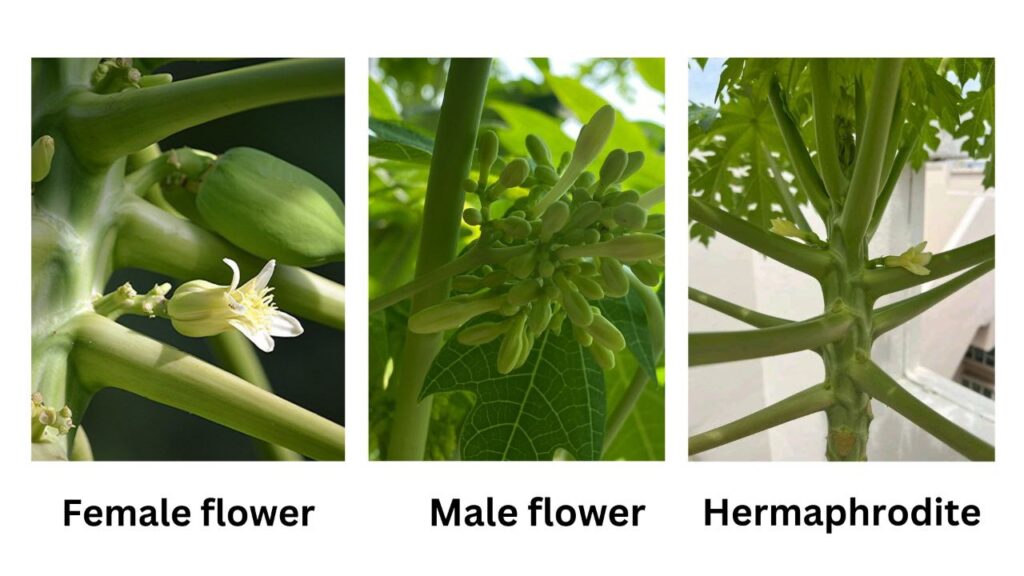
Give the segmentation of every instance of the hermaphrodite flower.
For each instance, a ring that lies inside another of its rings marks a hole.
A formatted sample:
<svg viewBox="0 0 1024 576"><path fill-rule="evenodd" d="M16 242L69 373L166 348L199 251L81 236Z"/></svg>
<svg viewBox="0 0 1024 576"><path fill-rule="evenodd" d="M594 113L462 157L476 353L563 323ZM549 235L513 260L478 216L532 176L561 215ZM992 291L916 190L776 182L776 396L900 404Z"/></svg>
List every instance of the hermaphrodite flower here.
<svg viewBox="0 0 1024 576"><path fill-rule="evenodd" d="M930 270L925 267L930 261L932 253L923 251L927 243L926 241L910 248L899 256L886 256L884 259L884 265L888 267L901 267L914 274L922 276L930 274Z"/></svg>
<svg viewBox="0 0 1024 576"><path fill-rule="evenodd" d="M179 287L167 304L167 311L174 327L181 334L192 337L206 337L237 329L265 353L274 350L274 337L294 337L303 333L303 328L297 319L279 310L273 302L272 288L267 287L275 268L275 260L270 260L256 276L239 287L240 274L238 266L232 259L224 258L224 262L233 270L231 286L218 285L204 280L189 281Z"/></svg>

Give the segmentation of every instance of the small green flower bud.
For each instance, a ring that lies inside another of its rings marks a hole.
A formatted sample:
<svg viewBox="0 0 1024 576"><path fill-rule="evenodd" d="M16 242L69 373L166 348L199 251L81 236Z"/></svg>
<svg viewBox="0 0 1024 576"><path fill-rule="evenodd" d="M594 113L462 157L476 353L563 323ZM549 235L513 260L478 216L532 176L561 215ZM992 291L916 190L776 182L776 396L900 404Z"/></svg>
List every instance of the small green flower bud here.
<svg viewBox="0 0 1024 576"><path fill-rule="evenodd" d="M661 271L649 261L639 261L630 265L630 267L636 277L645 285L653 287L657 286L661 280Z"/></svg>
<svg viewBox="0 0 1024 576"><path fill-rule="evenodd" d="M571 231L564 235L563 240L567 245L576 246L585 243L585 235L584 230L580 229L576 229Z"/></svg>
<svg viewBox="0 0 1024 576"><path fill-rule="evenodd" d="M586 244L594 244L600 242L601 235L599 231L595 228L588 228L584 230L583 241Z"/></svg>
<svg viewBox="0 0 1024 576"><path fill-rule="evenodd" d="M553 314L548 326L548 329L557 335L561 335L562 326L563 326L566 315L564 308L559 307Z"/></svg>
<svg viewBox="0 0 1024 576"><path fill-rule="evenodd" d="M509 322L483 322L465 328L458 333L457 338L460 343L467 346L473 346L482 345L490 342L502 335L507 329Z"/></svg>
<svg viewBox="0 0 1024 576"><path fill-rule="evenodd" d="M603 187L607 188L620 180L628 162L628 155L623 149L615 149L609 153L600 169L600 182Z"/></svg>
<svg viewBox="0 0 1024 576"><path fill-rule="evenodd" d="M490 170L497 158L498 154L499 141L497 134L493 131L489 130L480 135L478 147L478 155L480 162L481 181L486 181L487 176L490 172Z"/></svg>
<svg viewBox="0 0 1024 576"><path fill-rule="evenodd" d="M154 74L141 76L138 83L141 88L146 88L170 84L173 80L172 74L162 73L160 74Z"/></svg>
<svg viewBox="0 0 1024 576"><path fill-rule="evenodd" d="M586 190L592 187L597 181L597 177L593 174L589 172L583 172L577 179L574 184L577 187L582 188Z"/></svg>
<svg viewBox="0 0 1024 576"><path fill-rule="evenodd" d="M522 335L522 339L523 339L521 351L516 363L516 369L527 363L535 341L534 335L524 328Z"/></svg>
<svg viewBox="0 0 1024 576"><path fill-rule="evenodd" d="M561 291L553 281L549 282L545 282L543 287L545 296L552 300L558 300L561 295ZM554 276L552 274L552 279Z"/></svg>
<svg viewBox="0 0 1024 576"><path fill-rule="evenodd" d="M528 221L519 216L510 216L495 222L495 226L510 237L521 239L529 237L532 232L532 227Z"/></svg>
<svg viewBox="0 0 1024 576"><path fill-rule="evenodd" d="M593 344L593 338L591 334L584 329L576 325L573 325L573 334L578 343L583 346L588 347Z"/></svg>
<svg viewBox="0 0 1024 576"><path fill-rule="evenodd" d="M463 179L462 187L463 191L468 193L472 193L477 191L478 186L477 182L469 178Z"/></svg>
<svg viewBox="0 0 1024 576"><path fill-rule="evenodd" d="M586 327L593 321L593 313L586 298L580 293L578 289L570 290L561 285L559 287L562 291L562 303L570 320L577 326ZM572 284L568 281L565 281L566 284Z"/></svg>
<svg viewBox="0 0 1024 576"><path fill-rule="evenodd" d="M43 135L33 143L31 153L31 178L33 183L40 182L49 174L51 167L55 151L55 141L50 135Z"/></svg>
<svg viewBox="0 0 1024 576"><path fill-rule="evenodd" d="M633 231L642 229L646 226L647 218L647 214L645 210L635 203L626 203L615 207L614 212L614 220L616 224L628 230Z"/></svg>
<svg viewBox="0 0 1024 576"><path fill-rule="evenodd" d="M645 159L644 153L640 151L629 152L627 162L624 170L619 178L619 182L624 181L637 172L643 166Z"/></svg>
<svg viewBox="0 0 1024 576"><path fill-rule="evenodd" d="M427 308L412 315L409 320L408 325L409 330L418 334L431 334L457 328L474 317L500 309L505 301L504 295L467 301L447 301Z"/></svg>
<svg viewBox="0 0 1024 576"><path fill-rule="evenodd" d="M572 152L566 151L560 156L559 163L556 169L556 171L560 173L564 171L568 166L572 159Z"/></svg>
<svg viewBox="0 0 1024 576"><path fill-rule="evenodd" d="M579 270L579 275L586 276L594 276L598 274L598 267L596 262L588 261L581 261L577 263Z"/></svg>
<svg viewBox="0 0 1024 576"><path fill-rule="evenodd" d="M483 220L480 210L471 207L465 209L463 213L463 220L469 225L473 226L477 226L481 224Z"/></svg>
<svg viewBox="0 0 1024 576"><path fill-rule="evenodd" d="M537 265L537 271L539 275L543 278L549 278L554 273L555 269L555 264L549 260L544 259L540 261Z"/></svg>
<svg viewBox="0 0 1024 576"><path fill-rule="evenodd" d="M563 228L569 220L570 216L570 209L568 205L560 201L554 203L540 216L542 223L540 233L540 241L546 242Z"/></svg>
<svg viewBox="0 0 1024 576"><path fill-rule="evenodd" d="M528 317L528 325L531 332L534 336L540 336L548 326L552 317L552 309L551 302L546 298L542 298L533 304Z"/></svg>
<svg viewBox="0 0 1024 576"><path fill-rule="evenodd" d="M523 305L532 301L540 295L542 290L540 281L533 279L527 279L515 285L508 293L508 302L517 305Z"/></svg>
<svg viewBox="0 0 1024 576"><path fill-rule="evenodd" d="M534 134L529 134L525 141L528 152L538 166L549 167L553 170L554 167L550 150L544 141ZM555 178L557 181L557 173Z"/></svg>
<svg viewBox="0 0 1024 576"><path fill-rule="evenodd" d="M590 200L582 204L575 209L571 215L568 223L565 230L570 230L589 227L599 219L603 208L600 202Z"/></svg>
<svg viewBox="0 0 1024 576"><path fill-rule="evenodd" d="M525 315L520 315L511 322L506 330L498 353L497 366L499 372L503 374L507 374L515 369L519 360L523 347L526 343L524 336Z"/></svg>
<svg viewBox="0 0 1024 576"><path fill-rule="evenodd" d="M595 342L589 348L589 350L596 363L604 370L611 370L615 368L616 361L613 353L603 346Z"/></svg>
<svg viewBox="0 0 1024 576"><path fill-rule="evenodd" d="M522 307L521 305L510 303L506 301L501 307L499 311L500 314L507 317L511 317L517 315Z"/></svg>
<svg viewBox="0 0 1024 576"><path fill-rule="evenodd" d="M530 167L526 160L521 158L516 158L505 167L500 176L499 181L505 188L511 188L520 186L530 176Z"/></svg>
<svg viewBox="0 0 1024 576"><path fill-rule="evenodd" d="M507 269L513 276L519 279L526 279L532 275L536 264L536 253L532 251L525 254L520 255L513 258L508 261Z"/></svg>
<svg viewBox="0 0 1024 576"><path fill-rule="evenodd" d="M665 214L649 214L647 218L647 223L644 229L649 232L661 232L665 230Z"/></svg>
<svg viewBox="0 0 1024 576"><path fill-rule="evenodd" d="M493 270L485 274L480 284L487 288L494 288L500 286L506 282L508 278L508 272L504 270Z"/></svg>
<svg viewBox="0 0 1024 576"><path fill-rule="evenodd" d="M583 127L580 132L573 151L572 164L580 166L581 171L591 164L601 151L611 134L614 125L616 113L611 106L605 105L599 109Z"/></svg>
<svg viewBox="0 0 1024 576"><path fill-rule="evenodd" d="M640 194L634 190L628 190L622 192L616 197L614 201L606 203L609 205L616 206L628 203L637 203L640 198Z"/></svg>
<svg viewBox="0 0 1024 576"><path fill-rule="evenodd" d="M534 175L539 182L548 186L553 186L558 180L558 175L552 167L544 165L538 165L534 172Z"/></svg>
<svg viewBox="0 0 1024 576"><path fill-rule="evenodd" d="M626 348L626 342L621 332L608 320L601 315L597 309L592 307L594 311L594 316L593 321L586 329L589 334L593 336L595 342L612 351L617 352Z"/></svg>
<svg viewBox="0 0 1024 576"><path fill-rule="evenodd" d="M582 295L589 300L599 300L605 297L604 291L598 283L591 279L585 276L576 276L573 280Z"/></svg>
<svg viewBox="0 0 1024 576"><path fill-rule="evenodd" d="M599 258L599 266L602 284L606 297L619 298L625 296L629 290L629 279L619 262L613 258Z"/></svg>

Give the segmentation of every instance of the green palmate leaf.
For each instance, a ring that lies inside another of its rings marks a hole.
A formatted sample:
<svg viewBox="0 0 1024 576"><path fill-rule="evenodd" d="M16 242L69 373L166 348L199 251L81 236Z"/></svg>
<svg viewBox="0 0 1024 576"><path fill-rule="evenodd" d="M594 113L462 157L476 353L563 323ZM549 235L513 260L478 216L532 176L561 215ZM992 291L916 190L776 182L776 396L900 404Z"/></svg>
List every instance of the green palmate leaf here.
<svg viewBox="0 0 1024 576"><path fill-rule="evenodd" d="M965 117L955 133L957 138L965 138L960 148L974 158L987 159L983 184L986 188L994 186L995 155L995 68L993 59L982 59L974 66L977 70L976 77L981 86L977 89L967 93L962 101L959 112L961 116ZM974 72L974 68L964 71L964 73Z"/></svg>
<svg viewBox="0 0 1024 576"><path fill-rule="evenodd" d="M370 116L381 120L390 121L401 121L401 117L388 95L380 84L371 78L369 81L369 102Z"/></svg>
<svg viewBox="0 0 1024 576"><path fill-rule="evenodd" d="M560 121L535 109L513 103L491 99L486 106L496 112L505 123L505 128L498 131L503 147L516 156L526 157L528 153L525 144L526 138L530 133L540 137L548 146L552 153L554 159L558 159L562 153L572 150L574 141L563 132Z"/></svg>
<svg viewBox="0 0 1024 576"><path fill-rule="evenodd" d="M424 164L430 164L433 148L433 140L398 123L371 118L369 122L371 133L369 147L369 152L371 157Z"/></svg>
<svg viewBox="0 0 1024 576"><path fill-rule="evenodd" d="M468 460L551 460L558 448L565 449L580 461L600 458L605 424L605 386L603 374L590 355L566 329L559 336L550 330L538 339L526 363L507 375L500 375L495 364L501 340L474 347L463 346L454 337L449 339L438 354L427 375L420 398L445 392L467 391L475 395L475 403L462 428L459 444L462 458Z"/></svg>
<svg viewBox="0 0 1024 576"><path fill-rule="evenodd" d="M650 87L662 93L665 93L665 68L664 59L660 58L634 58L633 61L637 72Z"/></svg>
<svg viewBox="0 0 1024 576"><path fill-rule="evenodd" d="M648 373L652 380L657 380L657 359L654 355L646 313L643 301L636 290L630 290L623 298L604 298L596 303L604 317L608 319L624 336L628 348Z"/></svg>

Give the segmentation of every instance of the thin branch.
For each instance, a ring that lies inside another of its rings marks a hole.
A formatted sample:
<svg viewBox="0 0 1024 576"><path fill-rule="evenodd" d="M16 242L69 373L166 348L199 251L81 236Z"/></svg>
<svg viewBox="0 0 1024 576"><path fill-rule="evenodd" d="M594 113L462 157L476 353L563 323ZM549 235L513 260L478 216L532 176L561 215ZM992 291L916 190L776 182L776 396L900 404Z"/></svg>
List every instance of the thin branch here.
<svg viewBox="0 0 1024 576"><path fill-rule="evenodd" d="M765 314L740 306L694 288L690 287L688 293L689 299L755 327L764 328L792 324L793 321Z"/></svg>
<svg viewBox="0 0 1024 576"><path fill-rule="evenodd" d="M885 164L885 154L902 67L903 59L880 59L876 67L865 127L864 140L858 144L858 152L840 224L847 252L856 260L860 260L866 247L865 234L879 188L882 171Z"/></svg>
<svg viewBox="0 0 1024 576"><path fill-rule="evenodd" d="M820 216L827 222L830 204L825 187L816 169L796 124L785 105L782 95L782 89L777 80L773 79L769 95L769 101L776 121L792 164L796 178L801 188L805 190L813 206Z"/></svg>
<svg viewBox="0 0 1024 576"><path fill-rule="evenodd" d="M820 277L830 265L830 259L824 251L807 246L761 229L754 225L722 210L711 206L699 199L691 196L689 200L689 217L755 250L768 257L797 270L813 276Z"/></svg>
<svg viewBox="0 0 1024 576"><path fill-rule="evenodd" d="M988 260L951 280L937 287L925 292L876 310L872 315L872 332L873 338L877 338L886 332L897 327L921 314L947 297L955 293L975 280L983 276L994 268L994 260Z"/></svg>
<svg viewBox="0 0 1024 576"><path fill-rule="evenodd" d="M261 64L143 89L127 90L115 94L103 95L87 92L75 95L67 110L67 123L69 135L77 155L95 162L107 162L136 151L179 131L219 118L254 108L291 101L342 95L345 89L344 61L340 59L296 59Z"/></svg>
<svg viewBox="0 0 1024 576"><path fill-rule="evenodd" d="M83 313L73 321L72 327L76 337L72 355L78 380L92 392L107 387L119 388L160 403L183 410L268 442L281 445L313 458L324 460L343 460L345 452L345 432L343 427L261 389L227 372L165 344L144 336L99 315Z"/></svg>
<svg viewBox="0 0 1024 576"><path fill-rule="evenodd" d="M838 312L786 325L747 331L717 332L701 332L689 334L689 365L692 366L765 357L813 349L838 340L844 337L853 321L853 317L847 313Z"/></svg>
<svg viewBox="0 0 1024 576"><path fill-rule="evenodd" d="M230 331L208 338L208 342L219 365L230 372L263 390L273 393L273 389L253 346L240 332ZM277 445L268 443L261 440L253 440L256 448L266 460L283 461L303 460L301 456L295 452Z"/></svg>
<svg viewBox="0 0 1024 576"><path fill-rule="evenodd" d="M231 278L231 271L221 260L226 257L235 260L246 277L253 277L265 263L213 234L187 221L171 215L137 198L123 206L114 256L116 266L138 268L160 273L182 280L201 279L227 285ZM271 283L274 288L275 302L285 311L341 330L345 329L345 287L299 267L280 265L276 269Z"/></svg>
<svg viewBox="0 0 1024 576"><path fill-rule="evenodd" d="M940 414L912 395L869 359L864 359L851 364L849 374L858 388L880 402L886 405L970 460L993 461L995 456L994 447L963 429Z"/></svg>
<svg viewBox="0 0 1024 576"><path fill-rule="evenodd" d="M763 143L760 150L766 158L768 165L772 172L777 191L777 196L783 209L791 221L795 223L799 228L807 232L814 232L804 215L794 195L790 190L789 184L782 175L782 171L777 162L765 145Z"/></svg>
<svg viewBox="0 0 1024 576"><path fill-rule="evenodd" d="M933 255L927 266L931 273L923 276L913 274L901 268L885 268L870 270L864 273L864 283L870 297L875 298L932 281L995 258L994 234L982 239L949 251Z"/></svg>
<svg viewBox="0 0 1024 576"><path fill-rule="evenodd" d="M834 393L823 384L817 384L760 410L727 424L689 438L689 455L693 456L700 453L815 413L828 409L835 401Z"/></svg>
<svg viewBox="0 0 1024 576"><path fill-rule="evenodd" d="M831 78L827 59L816 58L811 60L809 65L812 90L812 103L817 144L817 157L825 187L830 197L836 199L842 198L845 193L845 180L840 163L835 128L835 120L831 90Z"/></svg>
<svg viewBox="0 0 1024 576"><path fill-rule="evenodd" d="M917 147L921 130L921 124L915 128L915 137L900 147L890 167L886 180L876 200L871 219L867 231L868 240L873 237L884 215L891 197L913 150Z"/></svg>

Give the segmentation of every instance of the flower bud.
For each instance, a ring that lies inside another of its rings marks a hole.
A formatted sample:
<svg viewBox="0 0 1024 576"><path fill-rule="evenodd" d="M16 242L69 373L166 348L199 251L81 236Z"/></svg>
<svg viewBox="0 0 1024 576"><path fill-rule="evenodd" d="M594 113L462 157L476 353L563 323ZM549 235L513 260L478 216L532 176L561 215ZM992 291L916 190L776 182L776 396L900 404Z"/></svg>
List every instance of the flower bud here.
<svg viewBox="0 0 1024 576"><path fill-rule="evenodd" d="M540 216L542 223L540 233L540 241L546 242L563 228L569 220L570 216L570 209L568 205L560 201L554 203Z"/></svg>
<svg viewBox="0 0 1024 576"><path fill-rule="evenodd" d="M619 178L619 182L624 181L641 169L645 160L645 156L643 152L639 151L629 152L626 165L623 172Z"/></svg>
<svg viewBox="0 0 1024 576"><path fill-rule="evenodd" d="M552 316L552 307L550 301L546 298L541 298L533 304L528 317L528 326L531 332L534 336L538 336L544 332L551 320Z"/></svg>
<svg viewBox="0 0 1024 576"><path fill-rule="evenodd" d="M613 258L599 258L599 269L604 289L605 295L614 298L619 298L625 296L629 290L629 280L620 263Z"/></svg>
<svg viewBox="0 0 1024 576"><path fill-rule="evenodd" d="M600 172L600 181L603 186L607 187L619 181L626 167L628 160L628 155L623 149L615 149L609 153L601 167Z"/></svg>
<svg viewBox="0 0 1024 576"><path fill-rule="evenodd" d="M469 225L473 226L477 226L481 224L483 220L480 210L470 207L472 208L466 208L463 213L463 220Z"/></svg>
<svg viewBox="0 0 1024 576"><path fill-rule="evenodd" d="M478 148L478 153L480 164L481 180L485 182L490 170L497 158L498 154L499 141L497 135L494 131L488 130L480 136Z"/></svg>
<svg viewBox="0 0 1024 576"><path fill-rule="evenodd" d="M516 158L505 167L500 176L499 181L504 188L511 188L519 186L529 177L530 171L529 165L525 159L520 158Z"/></svg>
<svg viewBox="0 0 1024 576"><path fill-rule="evenodd" d="M255 255L297 266L311 266L344 259L344 205L332 189L313 175L272 155L250 148L235 148L220 156L203 180L196 197L198 211L211 228L237 246Z"/></svg>
<svg viewBox="0 0 1024 576"><path fill-rule="evenodd" d="M581 170L593 162L604 146L612 132L614 125L616 113L611 106L605 105L598 110L581 130L576 142L573 152L571 163L580 166Z"/></svg>
<svg viewBox="0 0 1024 576"><path fill-rule="evenodd" d="M55 151L55 141L50 135L43 135L33 143L31 153L31 182L36 183L42 181L49 173L54 155Z"/></svg>
<svg viewBox="0 0 1024 576"><path fill-rule="evenodd" d="M635 203L626 203L615 207L613 217L616 224L628 230L633 231L640 230L646 226L647 219L647 215L646 211Z"/></svg>
<svg viewBox="0 0 1024 576"><path fill-rule="evenodd" d="M447 301L424 309L411 316L408 323L409 331L419 334L430 334L458 328L471 319L482 314L498 310L504 303L504 295L467 301Z"/></svg>
<svg viewBox="0 0 1024 576"><path fill-rule="evenodd" d="M586 327L587 332L592 336L595 342L612 351L617 352L625 349L626 345L625 339L619 330L609 321L594 309L595 313L592 321L590 325Z"/></svg>
<svg viewBox="0 0 1024 576"><path fill-rule="evenodd" d="M559 249L558 255L562 260L580 257L610 257L615 258L622 262L633 262L654 258L664 253L664 238L658 235L643 233L637 233L618 237L611 240L591 245L569 246Z"/></svg>
<svg viewBox="0 0 1024 576"><path fill-rule="evenodd" d="M534 175L539 182L548 186L554 185L558 180L558 175L552 167L544 165L538 165L534 172Z"/></svg>
<svg viewBox="0 0 1024 576"><path fill-rule="evenodd" d="M596 342L589 347L589 350L596 363L604 370L610 370L614 369L616 363L614 354L609 350L600 344Z"/></svg>
<svg viewBox="0 0 1024 576"><path fill-rule="evenodd" d="M516 284L508 293L507 297L509 303L517 305L523 305L530 302L540 295L542 289L539 281L535 279L528 279Z"/></svg>
<svg viewBox="0 0 1024 576"><path fill-rule="evenodd" d="M580 345L587 347L591 346L594 340L592 335L584 329L576 325L572 325L573 333L574 337Z"/></svg>
<svg viewBox="0 0 1024 576"><path fill-rule="evenodd" d="M551 153L545 142L537 136L533 134L529 134L526 138L526 147L530 155L539 167L548 167L554 169Z"/></svg>
<svg viewBox="0 0 1024 576"><path fill-rule="evenodd" d="M582 295L589 300L599 300L605 297L604 291L597 282L585 276L576 276L573 280Z"/></svg>
<svg viewBox="0 0 1024 576"><path fill-rule="evenodd" d="M483 322L465 328L458 333L457 338L460 343L467 346L473 346L482 345L490 342L504 334L507 328L508 322Z"/></svg>
<svg viewBox="0 0 1024 576"><path fill-rule="evenodd" d="M630 267L636 277L645 285L653 287L657 286L661 280L661 271L655 266L651 262L642 260L631 264Z"/></svg>

